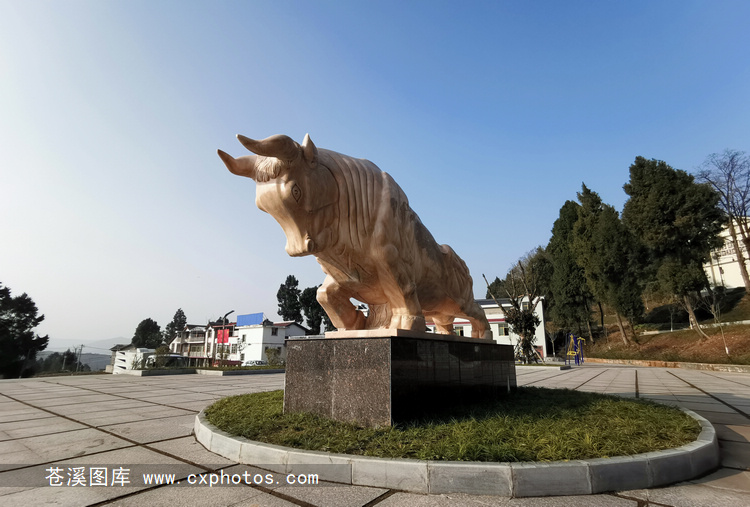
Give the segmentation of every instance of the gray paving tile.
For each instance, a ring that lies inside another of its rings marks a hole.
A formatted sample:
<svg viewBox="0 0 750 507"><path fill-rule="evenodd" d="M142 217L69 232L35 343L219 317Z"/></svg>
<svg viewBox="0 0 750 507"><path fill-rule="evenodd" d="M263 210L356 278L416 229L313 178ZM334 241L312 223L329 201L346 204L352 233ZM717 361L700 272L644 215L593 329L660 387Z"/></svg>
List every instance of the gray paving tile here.
<svg viewBox="0 0 750 507"><path fill-rule="evenodd" d="M96 453L133 445L123 440L94 429L83 429L64 433L31 437L2 442L0 442L0 463L42 463Z"/></svg>
<svg viewBox="0 0 750 507"><path fill-rule="evenodd" d="M172 417L103 426L101 428L113 433L117 434L140 443L146 443L190 435L193 431L195 416L191 414Z"/></svg>
<svg viewBox="0 0 750 507"><path fill-rule="evenodd" d="M28 420L12 422L0 423L0 432L3 436L0 440L5 440L14 439L58 433L87 428L83 425L60 417L49 416L51 417Z"/></svg>
<svg viewBox="0 0 750 507"><path fill-rule="evenodd" d="M713 488L728 490L750 494L750 472L746 471L735 470L723 468L707 476L689 482L693 484L706 486Z"/></svg>
<svg viewBox="0 0 750 507"><path fill-rule="evenodd" d="M748 424L748 419L740 414L732 413L725 413L695 410L695 412L704 417L713 424L738 425L740 426Z"/></svg>
<svg viewBox="0 0 750 507"><path fill-rule="evenodd" d="M716 429L717 435L720 440L724 440L750 443L750 426L714 424L714 428Z"/></svg>
<svg viewBox="0 0 750 507"><path fill-rule="evenodd" d="M331 484L322 486L291 486L275 488L275 491L296 499L318 506L333 507L359 507L365 505L383 494L388 490L383 489L357 486L344 486Z"/></svg>
<svg viewBox="0 0 750 507"><path fill-rule="evenodd" d="M218 488L196 487L185 487L175 486L149 490L130 497L115 501L108 505L127 507L125 506L173 507L177 505L187 507L208 507L252 505L274 507L294 506L290 503L249 487L224 487Z"/></svg>
<svg viewBox="0 0 750 507"><path fill-rule="evenodd" d="M125 487L99 487L93 488L85 487L43 487L28 489L9 493L0 497L0 501L4 507L54 506L58 507L78 507L95 504L135 492L135 488Z"/></svg>
<svg viewBox="0 0 750 507"><path fill-rule="evenodd" d="M0 413L0 423L23 421L52 417L55 415L35 408L29 407L22 409L17 409L6 412Z"/></svg>
<svg viewBox="0 0 750 507"><path fill-rule="evenodd" d="M699 485L687 484L663 488L657 488L649 490L642 490L622 492L618 495L627 498L632 498L655 504L679 507L734 507L750 505L750 494L742 492L731 491Z"/></svg>
<svg viewBox="0 0 750 507"><path fill-rule="evenodd" d="M149 447L161 451L178 456L193 463L204 465L209 465L213 469L224 467L235 463L205 449L202 445L197 442L193 436L188 436L183 438L150 444Z"/></svg>
<svg viewBox="0 0 750 507"><path fill-rule="evenodd" d="M27 401L32 405L42 408L50 408L62 405L76 405L110 401L116 402L122 400L122 398L116 396L105 394L89 393L72 396L57 396L50 399Z"/></svg>
<svg viewBox="0 0 750 507"><path fill-rule="evenodd" d="M721 440L719 443L720 447L721 464L725 467L744 469L750 469L750 443L745 443Z"/></svg>

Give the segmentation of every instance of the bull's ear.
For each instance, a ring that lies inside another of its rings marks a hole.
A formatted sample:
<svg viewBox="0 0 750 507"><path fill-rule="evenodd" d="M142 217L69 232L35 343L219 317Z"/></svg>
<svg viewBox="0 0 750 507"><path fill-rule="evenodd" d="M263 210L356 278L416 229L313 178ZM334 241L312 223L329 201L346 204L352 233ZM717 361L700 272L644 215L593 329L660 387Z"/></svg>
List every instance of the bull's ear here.
<svg viewBox="0 0 750 507"><path fill-rule="evenodd" d="M255 180L255 167L257 158L255 155L245 156L236 159L222 150L217 150L218 154L229 170L234 174L251 178L251 179Z"/></svg>
<svg viewBox="0 0 750 507"><path fill-rule="evenodd" d="M302 149L304 158L312 168L313 167L317 166L318 158L318 151L316 147L310 138L309 134L306 134L302 144Z"/></svg>

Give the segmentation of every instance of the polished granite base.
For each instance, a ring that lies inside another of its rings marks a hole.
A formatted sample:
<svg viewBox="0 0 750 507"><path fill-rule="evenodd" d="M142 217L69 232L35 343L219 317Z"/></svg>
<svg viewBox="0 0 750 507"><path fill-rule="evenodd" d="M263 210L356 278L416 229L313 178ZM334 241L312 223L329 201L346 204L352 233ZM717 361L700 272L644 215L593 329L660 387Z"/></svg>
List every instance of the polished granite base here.
<svg viewBox="0 0 750 507"><path fill-rule="evenodd" d="M512 346L499 345L492 341L427 333L404 333L399 330L378 330L377 335L370 330L358 337L352 332L330 333L324 338L288 338L284 412L311 412L337 420L354 422L363 426L384 426L419 415L427 411L473 401L495 399L517 386Z"/></svg>

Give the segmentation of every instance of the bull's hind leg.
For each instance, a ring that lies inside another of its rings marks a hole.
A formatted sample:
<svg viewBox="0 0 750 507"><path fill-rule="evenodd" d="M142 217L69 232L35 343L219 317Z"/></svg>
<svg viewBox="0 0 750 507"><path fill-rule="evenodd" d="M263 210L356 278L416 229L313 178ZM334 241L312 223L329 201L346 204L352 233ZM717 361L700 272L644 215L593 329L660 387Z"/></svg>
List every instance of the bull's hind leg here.
<svg viewBox="0 0 750 507"><path fill-rule="evenodd" d="M356 309L350 300L351 294L343 288L328 274L323 283L317 290L317 299L330 318L334 326L340 330L359 330L365 328L365 319L364 314Z"/></svg>
<svg viewBox="0 0 750 507"><path fill-rule="evenodd" d="M434 313L436 314L427 314L432 320L435 325L435 332L441 334L445 334L452 335L454 332L454 317L447 315Z"/></svg>
<svg viewBox="0 0 750 507"><path fill-rule="evenodd" d="M491 330L485 314L481 307L473 301L471 301L462 308L464 315L470 322L472 326L472 338L482 338L492 340L493 338Z"/></svg>

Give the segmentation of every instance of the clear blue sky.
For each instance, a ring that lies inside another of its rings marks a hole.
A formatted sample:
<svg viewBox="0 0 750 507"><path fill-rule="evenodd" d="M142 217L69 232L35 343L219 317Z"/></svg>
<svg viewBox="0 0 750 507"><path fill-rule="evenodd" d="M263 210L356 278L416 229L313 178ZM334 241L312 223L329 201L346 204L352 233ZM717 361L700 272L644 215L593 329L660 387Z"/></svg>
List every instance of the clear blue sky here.
<svg viewBox="0 0 750 507"><path fill-rule="evenodd" d="M300 142L308 132L317 146L372 160L403 187L414 209L439 242L452 245L473 272L476 296L485 295L481 274L501 277L515 260L538 245L546 245L561 204L575 197L583 182L620 210L629 166L637 155L658 159L691 172L710 154L729 148L750 151L750 1L469 1L349 2L295 1L0 1L0 281L18 294L27 291L47 318L37 331L52 338L51 348L67 339L79 343L120 336L130 339L138 323L147 316L166 326L179 306L198 325L227 312L276 314L276 290L288 274L296 274L303 288L321 283L324 277L314 258L287 258L284 236L277 222L254 206L254 182L229 174L215 153L218 147L236 156L246 153L234 134L258 138L284 132Z"/></svg>

